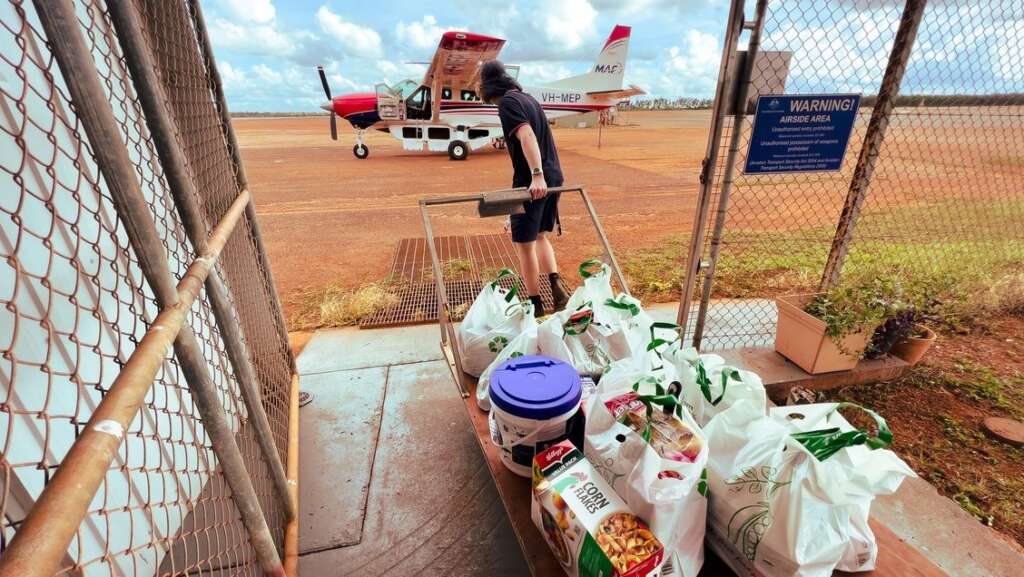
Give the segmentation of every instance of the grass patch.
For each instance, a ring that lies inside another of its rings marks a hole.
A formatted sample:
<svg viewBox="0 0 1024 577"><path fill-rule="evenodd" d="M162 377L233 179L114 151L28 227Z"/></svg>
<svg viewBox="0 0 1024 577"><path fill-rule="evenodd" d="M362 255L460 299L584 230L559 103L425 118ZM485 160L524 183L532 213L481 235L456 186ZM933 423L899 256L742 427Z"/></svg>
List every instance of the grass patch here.
<svg viewBox="0 0 1024 577"><path fill-rule="evenodd" d="M904 294L912 301L939 301L937 315L953 329L973 325L977 320L1005 314L1024 314L1024 238L1013 238L1024 215L1024 201L999 204L973 203L896 208L864 215L857 227L862 236L856 238L844 265L843 284L854 284L877 278L899 278ZM812 227L795 230L779 231L725 230L712 289L712 298L770 298L781 295L817 291L834 236L834 227ZM690 237L683 235L664 236L655 246L629 250L623 254L622 265L634 294L648 303L679 300ZM927 223L927 231L906 224L919 222ZM701 279L692 298L699 298ZM965 222L977 223L965 229Z"/></svg>
<svg viewBox="0 0 1024 577"><path fill-rule="evenodd" d="M368 283L356 288L348 288L338 283L332 283L325 286L307 289L297 294L290 302L295 312L287 318L288 331L308 331L326 327L337 327L355 325L363 317L397 304L398 300L395 289L398 283L387 281Z"/></svg>
<svg viewBox="0 0 1024 577"><path fill-rule="evenodd" d="M1019 420L1024 420L1024 376L1015 370L1011 376L1001 378L995 374L991 368L970 361L964 360L956 363L952 372L942 372L939 376L942 385L949 390L954 390L976 401L984 401L989 403L995 408Z"/></svg>
<svg viewBox="0 0 1024 577"><path fill-rule="evenodd" d="M440 265L442 273L442 277L447 280L458 278L463 276L473 271L473 264L469 259L456 258L441 262ZM425 282L433 282L435 278L432 266L424 272Z"/></svg>

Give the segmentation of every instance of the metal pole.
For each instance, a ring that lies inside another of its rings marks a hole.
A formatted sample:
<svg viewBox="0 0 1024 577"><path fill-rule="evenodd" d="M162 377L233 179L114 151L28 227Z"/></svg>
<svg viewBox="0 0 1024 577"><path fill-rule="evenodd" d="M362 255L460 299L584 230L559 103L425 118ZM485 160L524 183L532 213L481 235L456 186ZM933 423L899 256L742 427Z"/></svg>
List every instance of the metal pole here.
<svg viewBox="0 0 1024 577"><path fill-rule="evenodd" d="M861 149L820 284L822 290L826 290L838 282L863 203L867 194L871 178L885 135L916 36L928 0L907 0L895 38L893 46Z"/></svg>
<svg viewBox="0 0 1024 577"><path fill-rule="evenodd" d="M139 18L132 2L112 2L107 6L128 67L166 178L186 231L198 255L207 251L205 220L197 201L199 197L185 156L176 137L176 131L166 111L166 96L152 60L148 44L142 34ZM255 435L271 474L271 478L288 520L294 519L296 515L289 492L285 470L275 443L257 384L258 380L251 361L251 357L237 321L232 303L216 267L206 281L207 294L248 412L252 419Z"/></svg>
<svg viewBox="0 0 1024 577"><path fill-rule="evenodd" d="M733 56L743 25L743 8L744 0L732 0L728 17L718 80L712 112L712 125L700 176L701 189L698 200L688 255L686 276L683 284L677 318L677 323L685 330L689 317L690 303L698 275L702 267L703 239L714 186L714 175L719 153L719 143L722 135L727 98L730 94Z"/></svg>
<svg viewBox="0 0 1024 577"><path fill-rule="evenodd" d="M299 377L297 373L293 373L290 391L289 408L289 420L287 468L289 492L291 497L294 510L299 511L299 488L298 484L299 474ZM284 569L287 577L298 577L298 541L299 533L297 516L286 523L284 539Z"/></svg>
<svg viewBox="0 0 1024 577"><path fill-rule="evenodd" d="M221 119L221 124L235 167L235 174L239 190L248 189L248 182L243 163L237 138L234 132L229 110L225 98L221 79L213 57L213 53L201 7L199 2L189 0L188 5L191 10L201 52ZM265 282L276 324L283 339L281 344L292 372L296 372L295 361L287 341L287 330L279 298L253 203L246 206L246 222L249 228L260 268L265 278Z"/></svg>
<svg viewBox="0 0 1024 577"><path fill-rule="evenodd" d="M420 200L421 215L425 230L427 246L431 257L432 268L434 273L438 302L438 316L441 333L441 346L447 357L448 352L447 348L450 348L457 374L453 375L462 398L468 398L468 394L463 383L463 370L453 326L450 319L447 293L442 270L434 243L434 237L429 217L427 201ZM472 200L479 200L479 195Z"/></svg>
<svg viewBox="0 0 1024 577"><path fill-rule="evenodd" d="M731 191L734 180L735 166L743 130L743 125L746 114L748 93L755 61L758 53L763 22L768 0L758 0L755 9L755 18L753 22L743 26L751 28L747 52L735 91L733 123L716 214L715 222L710 243L709 257L703 283L697 317L695 321L692 346L699 349L701 344L705 322L713 285L714 275L721 244Z"/></svg>
<svg viewBox="0 0 1024 577"><path fill-rule="evenodd" d="M84 41L74 8L69 0L33 0L37 13L99 167L143 272L162 311L179 306L180 297L167 263L167 255L153 223L143 216L150 213L106 95L101 87L91 53ZM191 328L175 329L174 347L208 433L262 569L266 575L283 575L280 559L232 432L227 424L215 385L206 370L206 361ZM52 575L57 558L54 549L66 550L116 450L103 454L103 470L85 460L75 461L67 483L76 489L65 497L52 497L51 502L59 505L42 509L37 516L41 528L24 539L23 556L14 558L31 564L31 572L7 572L9 553L5 552L4 563L0 567L0 577L28 575ZM204 283L209 269L251 198L247 190L239 194L209 240L209 248L216 253L198 258L192 265L205 267L200 281ZM76 480L78 469L102 473L94 479L88 475ZM120 406L121 411L137 413L140 401L136 404ZM93 447L101 451L109 448L104 443ZM145 389L153 382L151 375Z"/></svg>
<svg viewBox="0 0 1024 577"><path fill-rule="evenodd" d="M630 292L624 276L613 253L609 242L588 195L583 188L578 188L581 196L595 227L605 253L620 285L624 293L630 294Z"/></svg>
<svg viewBox="0 0 1024 577"><path fill-rule="evenodd" d="M242 212L242 203L248 195L242 195L218 225L210 241L209 251L190 265L176 289L176 301L158 314L80 433L0 558L0 577L50 577L55 574L99 487L105 478L123 440L127 429L137 414L158 372L162 368L167 350L183 331L189 330L185 322L194 301ZM52 12L44 16L40 10L40 17L49 37L60 28L50 29ZM76 110L82 119L83 112L76 100ZM38 0L42 3L58 4L56 0ZM69 88L74 95L73 81L68 80ZM64 23L77 25L77 20ZM98 143L92 141L94 151ZM80 53L88 57L89 52Z"/></svg>

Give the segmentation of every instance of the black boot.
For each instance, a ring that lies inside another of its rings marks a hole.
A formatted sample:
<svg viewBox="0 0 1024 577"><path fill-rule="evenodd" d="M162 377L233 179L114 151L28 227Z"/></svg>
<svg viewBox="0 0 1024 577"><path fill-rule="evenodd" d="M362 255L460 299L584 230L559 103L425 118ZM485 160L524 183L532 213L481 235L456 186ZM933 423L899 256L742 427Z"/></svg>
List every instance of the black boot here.
<svg viewBox="0 0 1024 577"><path fill-rule="evenodd" d="M568 289L558 273L554 272L548 274L553 297L554 312L564 310L570 297Z"/></svg>
<svg viewBox="0 0 1024 577"><path fill-rule="evenodd" d="M544 310L541 298L539 295L531 295L529 298L534 307L534 312L535 318L539 318L545 315Z"/></svg>

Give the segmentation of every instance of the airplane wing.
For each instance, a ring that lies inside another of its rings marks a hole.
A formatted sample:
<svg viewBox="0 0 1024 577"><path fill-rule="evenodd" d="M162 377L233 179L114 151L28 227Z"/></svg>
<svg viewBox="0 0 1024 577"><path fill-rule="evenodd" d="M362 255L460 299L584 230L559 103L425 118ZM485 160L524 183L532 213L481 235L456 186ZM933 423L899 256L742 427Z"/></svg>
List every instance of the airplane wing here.
<svg viewBox="0 0 1024 577"><path fill-rule="evenodd" d="M629 88L612 90L588 92L588 96L605 97L620 100L634 96L647 94L645 91L631 84Z"/></svg>
<svg viewBox="0 0 1024 577"><path fill-rule="evenodd" d="M443 34L438 47L423 80L424 86L433 86L436 81L439 85L458 86L469 88L475 86L479 72L479 65L488 60L495 59L505 43L504 39L467 32L449 31Z"/></svg>

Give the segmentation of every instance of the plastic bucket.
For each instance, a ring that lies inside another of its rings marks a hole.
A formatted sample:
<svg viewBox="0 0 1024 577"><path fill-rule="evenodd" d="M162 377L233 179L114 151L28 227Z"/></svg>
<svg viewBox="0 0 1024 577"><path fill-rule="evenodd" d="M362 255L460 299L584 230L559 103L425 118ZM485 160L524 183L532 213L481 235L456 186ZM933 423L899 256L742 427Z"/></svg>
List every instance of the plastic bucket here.
<svg viewBox="0 0 1024 577"><path fill-rule="evenodd" d="M502 461L509 470L524 477L530 477L532 473L532 461L535 453L566 439L581 447L585 426L583 414L580 409L581 393L581 380L574 367L562 361L542 356L522 356L505 362L496 369L491 377L489 396L491 400L490 428L492 442L499 448Z"/></svg>

